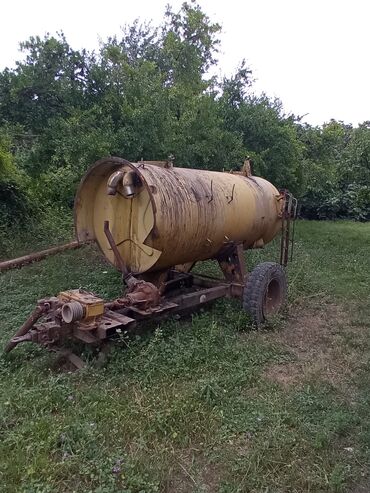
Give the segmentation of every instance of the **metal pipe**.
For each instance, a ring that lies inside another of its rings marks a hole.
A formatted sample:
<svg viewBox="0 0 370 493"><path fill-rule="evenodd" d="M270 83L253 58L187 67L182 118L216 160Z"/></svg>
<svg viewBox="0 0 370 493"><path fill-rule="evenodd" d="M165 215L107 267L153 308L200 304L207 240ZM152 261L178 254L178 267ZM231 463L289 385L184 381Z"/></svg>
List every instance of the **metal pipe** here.
<svg viewBox="0 0 370 493"><path fill-rule="evenodd" d="M135 172L131 171L125 173L123 178L122 180L123 190L123 194L125 198L132 198L135 194L135 188L134 184Z"/></svg>
<svg viewBox="0 0 370 493"><path fill-rule="evenodd" d="M85 243L77 241L73 241L63 245L52 247L48 249L37 252L17 258L0 262L0 272L2 272L12 268L20 267L27 264L44 259L48 256L67 250L74 249L78 248Z"/></svg>
<svg viewBox="0 0 370 493"><path fill-rule="evenodd" d="M121 181L125 173L122 171L115 171L109 178L107 184L107 194L110 195L114 195L117 193L117 189L120 179Z"/></svg>
<svg viewBox="0 0 370 493"><path fill-rule="evenodd" d="M18 343L17 338L19 338L27 333L41 316L46 310L46 307L38 305L31 314L24 324L20 328L13 337L7 345L4 350L5 353L9 353Z"/></svg>

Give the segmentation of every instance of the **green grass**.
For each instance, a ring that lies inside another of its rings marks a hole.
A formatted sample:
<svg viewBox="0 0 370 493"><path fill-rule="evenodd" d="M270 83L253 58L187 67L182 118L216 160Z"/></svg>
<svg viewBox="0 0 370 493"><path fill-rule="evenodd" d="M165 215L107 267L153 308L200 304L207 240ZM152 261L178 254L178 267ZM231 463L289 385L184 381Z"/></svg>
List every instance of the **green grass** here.
<svg viewBox="0 0 370 493"><path fill-rule="evenodd" d="M116 344L105 368L98 369L92 362L82 371L73 373L59 372L53 368L53 357L37 347L24 344L0 362L0 492L92 492L99 493L180 492L258 493L370 491L368 464L370 460L370 329L369 325L370 225L347 222L298 222L297 227L295 257L289 268L289 306L286 314L265 330L253 331L236 301L219 301L206 310L184 320L169 320L143 336ZM120 292L119 275L104 262L93 247L67 252L26 267L0 274L0 297L1 345L5 344L33 307L37 299L69 288L84 287L106 298L118 296ZM265 250L247 253L248 266L277 257L277 244L271 244ZM212 272L214 265L207 263L202 269Z"/></svg>

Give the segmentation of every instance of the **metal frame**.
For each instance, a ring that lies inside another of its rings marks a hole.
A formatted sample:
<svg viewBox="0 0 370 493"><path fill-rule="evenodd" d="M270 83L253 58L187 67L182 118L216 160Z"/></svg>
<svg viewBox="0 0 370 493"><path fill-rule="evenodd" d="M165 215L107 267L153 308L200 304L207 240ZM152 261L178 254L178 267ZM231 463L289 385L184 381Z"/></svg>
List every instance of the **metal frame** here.
<svg viewBox="0 0 370 493"><path fill-rule="evenodd" d="M285 267L287 266L289 259L292 260L293 256L294 247L295 225L295 221L297 214L297 208L298 202L296 198L289 192L286 190L281 191L284 202L284 208L282 214L281 240L280 251L280 264ZM290 226L293 221L293 227Z"/></svg>
<svg viewBox="0 0 370 493"><path fill-rule="evenodd" d="M131 332L137 328L140 323L146 320L154 321L162 319L167 316L183 313L220 298L227 297L241 298L246 274L242 245L235 245L216 259L218 261L225 278L221 279L198 275L191 272L184 273L171 269L162 276L158 276L158 286L127 273L126 268L122 268L125 280L130 279L125 295L118 299L104 304L104 309L100 315L88 318L81 318L68 323L63 320L62 310L66 303L65 295L69 293L74 301L80 298L82 307L87 294L93 299L94 294L81 290L62 292L62 296L39 300L37 306L30 316L9 342L5 349L6 354L16 347L19 343L28 342L36 343L68 360L79 369L85 364L79 356L64 348L68 340L76 340L88 345L99 348L109 339L117 334L117 330ZM102 301L96 297L97 302Z"/></svg>

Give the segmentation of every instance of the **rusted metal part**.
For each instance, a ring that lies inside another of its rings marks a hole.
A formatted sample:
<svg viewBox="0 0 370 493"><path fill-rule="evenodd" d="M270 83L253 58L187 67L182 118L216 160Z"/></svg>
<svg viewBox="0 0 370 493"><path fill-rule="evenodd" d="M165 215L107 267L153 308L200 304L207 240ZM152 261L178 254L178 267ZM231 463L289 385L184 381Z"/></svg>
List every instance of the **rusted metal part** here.
<svg viewBox="0 0 370 493"><path fill-rule="evenodd" d="M160 292L158 288L151 283L141 280L136 280L135 285L129 290L125 296L116 300L116 306L123 307L137 307L144 311L156 306L159 305L160 299Z"/></svg>
<svg viewBox="0 0 370 493"><path fill-rule="evenodd" d="M252 177L247 162L241 174L161 166L144 162L133 163L117 158L110 157L95 164L83 178L76 197L75 216L77 237L81 240L95 239L106 258L119 269L122 269L117 256L116 248L128 270L138 274L169 269L176 265L185 264L216 257L224 247L225 237L235 244L242 244L244 249L265 244L272 240L281 229L281 212L282 202L277 201L278 190L270 183L259 177ZM134 173L141 185L130 199L119 193L119 184L115 196L107 194L107 184L122 171L121 183L126 175ZM103 229L104 221L109 221L115 248L107 241Z"/></svg>
<svg viewBox="0 0 370 493"><path fill-rule="evenodd" d="M65 352L63 347L68 339L74 339L95 347L100 347L103 342L116 335L120 331L131 331L137 328L139 323L145 320L155 321L169 315L183 312L205 304L221 297L241 297L241 285L236 282L239 278L236 273L230 281L216 279L173 271L167 283L166 298L161 297L159 289L152 284L142 280L138 280L133 289L128 291L125 296L113 302L104 303L102 312L100 308L101 299L91 293L81 290L63 291L58 297L42 300L26 322L11 340L6 349L7 353L17 344L23 342L32 342L41 345L50 351L56 352L66 358L78 368L83 367L83 360L69 351ZM72 300L79 303L83 306L83 317L73 318L63 317L64 308L70 304ZM242 272L241 266L235 272Z"/></svg>
<svg viewBox="0 0 370 493"><path fill-rule="evenodd" d="M99 342L99 338L98 338L91 333L92 332L85 330L81 330L83 329L77 327L73 329L73 337L80 340L85 343L88 344L98 344Z"/></svg>
<svg viewBox="0 0 370 493"><path fill-rule="evenodd" d="M72 334L71 328L61 324L59 321L54 320L50 322L43 321L34 325L27 333L22 336L18 337L13 337L12 341L18 344L22 342L32 342L41 345L45 347L51 347Z"/></svg>
<svg viewBox="0 0 370 493"><path fill-rule="evenodd" d="M117 329L121 329L123 328L127 329L130 324L129 321L134 319L129 319L129 317L126 317L125 321L119 320L115 317L114 318L108 315L104 315L101 319L97 320L94 328L93 328L96 333L96 335L100 340L104 340L116 334Z"/></svg>
<svg viewBox="0 0 370 493"><path fill-rule="evenodd" d="M293 210L291 219L293 222L292 232L290 241L291 243L290 261L294 260L293 259L294 248L295 240L295 226L297 215L298 204L298 200L297 199L293 197Z"/></svg>
<svg viewBox="0 0 370 493"><path fill-rule="evenodd" d="M237 174L248 177L252 177L253 176L252 169L252 161L249 157L247 158L246 158L241 169L239 170L231 170L230 173L235 174Z"/></svg>
<svg viewBox="0 0 370 493"><path fill-rule="evenodd" d="M104 233L114 254L116 261L117 265L119 266L119 270L121 271L124 276L128 276L129 272L119 252L116 244L114 240L111 232L109 226L109 221L107 220L105 221L104 222Z"/></svg>
<svg viewBox="0 0 370 493"><path fill-rule="evenodd" d="M173 270L169 271L167 280L160 285L160 291L161 295L165 295L170 292L176 289L181 289L193 286L194 278L192 274L185 272Z"/></svg>
<svg viewBox="0 0 370 493"><path fill-rule="evenodd" d="M61 252L67 250L76 249L83 245L84 243L77 241L72 241L72 242L61 245L27 255L13 259L0 262L0 272L5 271L12 268L20 267L24 265L29 264L33 262L39 261L47 257Z"/></svg>
<svg viewBox="0 0 370 493"><path fill-rule="evenodd" d="M173 299L173 302L177 304L180 307L178 311L180 312L187 309L196 307L202 305L219 298L231 296L231 285L226 283L216 286L192 292L188 294L181 295Z"/></svg>
<svg viewBox="0 0 370 493"><path fill-rule="evenodd" d="M36 307L25 322L19 329L12 338L3 351L6 353L10 352L18 343L23 341L26 335L40 318L44 314L52 308L56 307L55 298L52 298L48 300L40 300Z"/></svg>
<svg viewBox="0 0 370 493"><path fill-rule="evenodd" d="M138 320L149 318L153 320L158 316L168 313L180 312L191 307L195 307L223 296L233 296L240 297L245 273L243 250L241 245L228 247L220 261L226 279L222 280L172 270L168 272L164 290L166 297L162 298L160 289L152 283L134 278L134 282L125 295L113 302L104 303L102 299L91 293L80 289L61 292L58 296L39 301L37 307L25 323L11 340L6 349L7 353L21 342L32 342L40 344L51 350L56 350L69 336L89 344L95 344L115 334L118 328L135 328Z"/></svg>
<svg viewBox="0 0 370 493"><path fill-rule="evenodd" d="M280 257L280 264L285 267L287 266L289 260L289 256L291 261L293 257L294 241L295 222L297 211L297 199L290 193L286 190L283 190L280 197L283 203L282 215L281 234ZM291 226L292 222L293 224L292 229Z"/></svg>
<svg viewBox="0 0 370 493"><path fill-rule="evenodd" d="M246 274L245 264L243 252L243 248L241 244L237 245L232 245L225 251L221 255L217 257L220 267L224 275L226 280L230 282L244 283L245 278Z"/></svg>
<svg viewBox="0 0 370 493"><path fill-rule="evenodd" d="M122 272L123 280L128 287L134 288L137 282L137 281L129 270L124 262L118 249L109 227L109 221L104 221L104 233L114 254L115 259L120 271Z"/></svg>

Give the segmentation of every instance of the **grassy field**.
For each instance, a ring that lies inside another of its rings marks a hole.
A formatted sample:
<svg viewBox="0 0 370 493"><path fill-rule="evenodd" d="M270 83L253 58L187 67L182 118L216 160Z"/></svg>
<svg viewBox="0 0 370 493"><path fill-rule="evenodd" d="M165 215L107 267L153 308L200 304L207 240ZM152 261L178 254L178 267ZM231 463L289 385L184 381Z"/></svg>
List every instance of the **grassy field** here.
<svg viewBox="0 0 370 493"><path fill-rule="evenodd" d="M365 493L370 491L369 465L370 459L370 223L302 222L297 223L295 258L289 269L289 303L285 314L264 331L251 330L248 320L236 302L222 301L186 320L170 320L129 344L124 341L117 343L105 368L97 368L92 362L83 370L75 373L61 372L53 367L53 357L35 346L22 345L0 362L0 492L84 492L104 493L199 492L239 493L338 492ZM91 246L76 251L64 253L33 265L0 274L0 293L1 347L5 344L33 307L37 299L69 288L84 287L109 299L120 294L119 277ZM273 260L277 255L277 245L271 245L266 250L248 253L249 268L262 260Z"/></svg>

